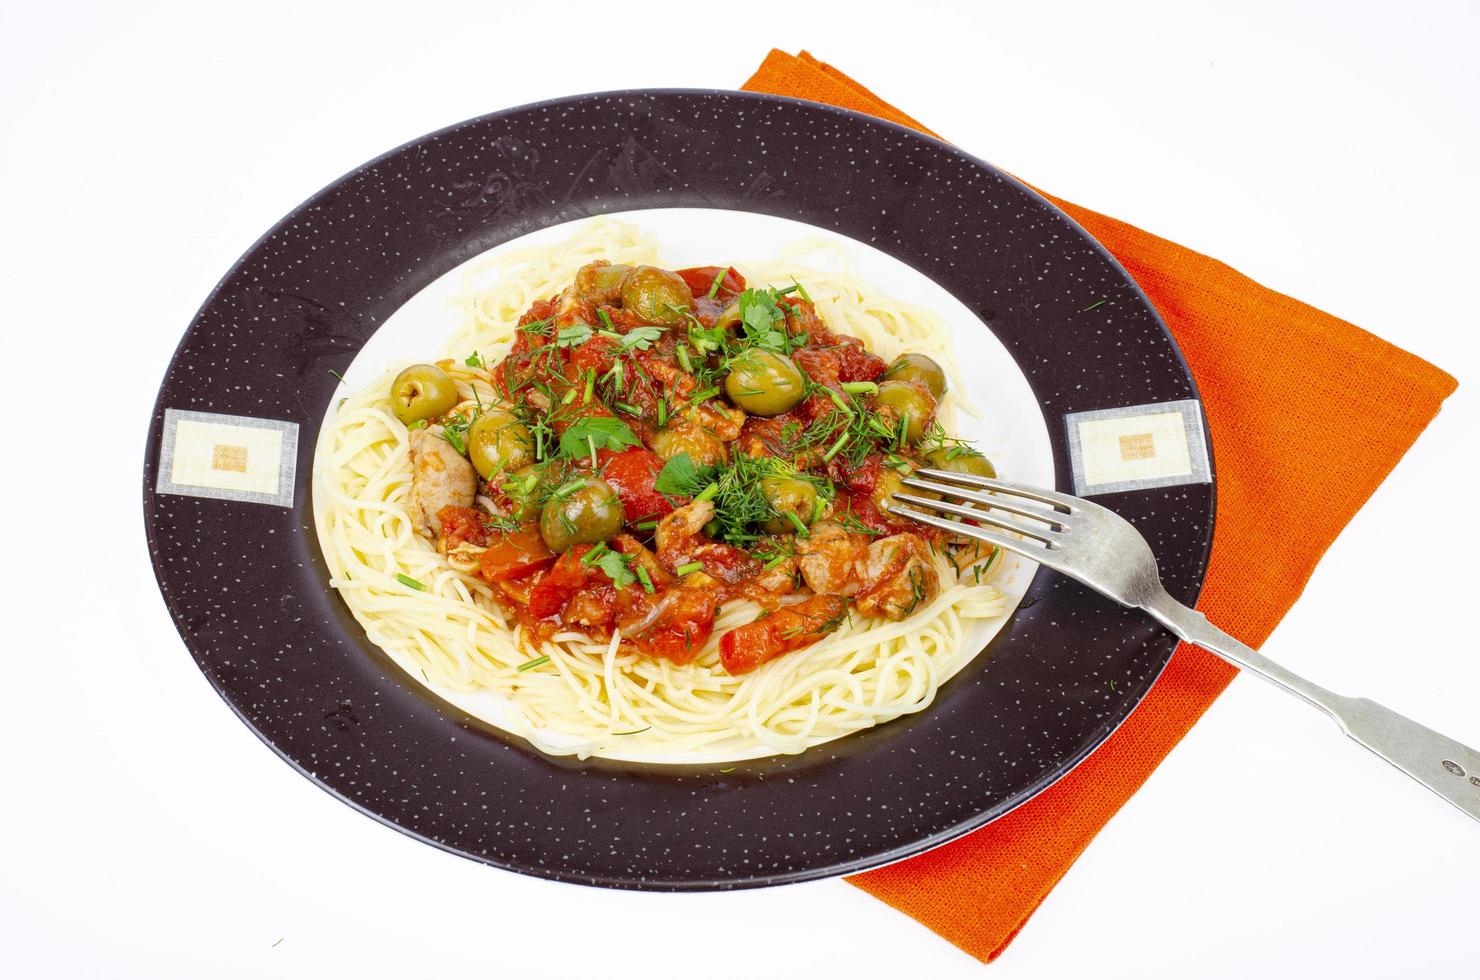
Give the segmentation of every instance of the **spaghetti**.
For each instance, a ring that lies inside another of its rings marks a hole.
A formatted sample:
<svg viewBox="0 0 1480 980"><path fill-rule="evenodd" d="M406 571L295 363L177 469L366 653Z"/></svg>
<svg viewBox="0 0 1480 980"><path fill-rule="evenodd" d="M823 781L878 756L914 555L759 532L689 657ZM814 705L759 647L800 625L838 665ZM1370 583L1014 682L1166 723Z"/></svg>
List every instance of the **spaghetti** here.
<svg viewBox="0 0 1480 980"><path fill-rule="evenodd" d="M411 430L391 412L392 371L344 401L323 428L315 459L312 500L319 539L335 587L373 642L435 686L458 691L488 690L502 697L513 709L504 725L548 754L729 760L804 749L930 706L938 690L970 657L963 638L973 624L1006 615L1008 600L989 582L994 555L963 566L943 551L930 553L940 590L901 620L853 618L799 653L779 657L734 676L722 667L718 639L760 616L762 607L745 599L723 603L711 637L691 662L680 664L635 650L617 631L602 641L570 629L537 638L497 596L495 586L419 533L412 512ZM487 404L495 395L486 366L501 361L516 341L520 318L535 302L556 294L593 259L638 266L657 262L657 243L630 224L599 218L586 223L568 241L500 255L467 271L460 305L462 322L448 342L446 370L456 383L458 410ZM806 242L784 252L780 260L735 267L749 282L784 287L800 281L827 327L863 340L869 350L887 359L905 351L929 354L955 378L943 324L928 311L880 296L852 273L821 271L798 260L819 247ZM947 393L937 418L948 423L954 409L970 410Z"/></svg>

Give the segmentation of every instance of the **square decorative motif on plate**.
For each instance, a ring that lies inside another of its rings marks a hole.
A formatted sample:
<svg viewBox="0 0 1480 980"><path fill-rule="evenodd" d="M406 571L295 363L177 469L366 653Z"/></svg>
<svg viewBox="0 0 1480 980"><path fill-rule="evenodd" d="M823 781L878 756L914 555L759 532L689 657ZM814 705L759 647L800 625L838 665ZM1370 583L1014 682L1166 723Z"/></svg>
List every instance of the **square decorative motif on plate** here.
<svg viewBox="0 0 1480 980"><path fill-rule="evenodd" d="M247 472L248 456L248 451L246 447L220 444L213 446L212 469L243 473Z"/></svg>
<svg viewBox="0 0 1480 980"><path fill-rule="evenodd" d="M1154 437L1150 432L1119 436L1120 454L1122 461L1128 461L1153 458L1156 454L1155 442Z"/></svg>
<svg viewBox="0 0 1480 980"><path fill-rule="evenodd" d="M288 507L293 505L298 426L293 422L169 409L165 413L156 491L163 493L265 503Z"/></svg>
<svg viewBox="0 0 1480 980"><path fill-rule="evenodd" d="M1083 495L1206 482L1211 481L1211 467L1199 403L1193 400L1075 413L1065 416L1076 494Z"/></svg>

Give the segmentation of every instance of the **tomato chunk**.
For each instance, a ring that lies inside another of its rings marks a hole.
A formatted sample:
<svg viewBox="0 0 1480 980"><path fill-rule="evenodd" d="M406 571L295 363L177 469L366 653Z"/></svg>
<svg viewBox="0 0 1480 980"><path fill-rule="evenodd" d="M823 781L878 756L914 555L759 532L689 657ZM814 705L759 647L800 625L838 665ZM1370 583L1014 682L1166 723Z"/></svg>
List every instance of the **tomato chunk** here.
<svg viewBox="0 0 1480 980"><path fill-rule="evenodd" d="M488 544L488 533L485 527L486 517L481 511L471 508L448 505L438 510L437 517L443 527L443 539L449 551L466 542L480 547Z"/></svg>
<svg viewBox="0 0 1480 980"><path fill-rule="evenodd" d="M517 580L549 567L555 563L557 557L546 547L536 524L525 524L517 530L492 534L487 541L488 547L480 557L480 572L488 582L497 582Z"/></svg>
<svg viewBox="0 0 1480 980"><path fill-rule="evenodd" d="M673 503L655 489L654 484L664 462L648 448L637 446L616 453L606 449L599 450L597 455L598 467L604 480L616 491L629 522L640 523L665 517L675 509Z"/></svg>
<svg viewBox="0 0 1480 980"><path fill-rule="evenodd" d="M665 658L679 665L690 663L707 642L712 632L714 619L719 604L717 594L713 589L673 587L662 591L656 596L643 596L623 618L628 623L647 618L655 608L660 610L651 623L630 638L644 653Z"/></svg>
<svg viewBox="0 0 1480 980"><path fill-rule="evenodd" d="M677 270L677 274L684 280L695 297L707 297L716 279L722 272L724 277L716 296L722 296L727 293L737 295L745 290L746 284L744 278L732 268L724 267L706 266Z"/></svg>
<svg viewBox="0 0 1480 980"><path fill-rule="evenodd" d="M580 558L590 549L590 545L578 545L559 557L531 592L527 611L536 619L547 619L558 615L573 596L586 585L591 573L590 569L581 563Z"/></svg>
<svg viewBox="0 0 1480 980"><path fill-rule="evenodd" d="M785 607L767 616L726 633L720 640L721 663L732 676L747 673L777 657L813 644L837 628L847 611L847 600L841 596L815 595L795 605Z"/></svg>

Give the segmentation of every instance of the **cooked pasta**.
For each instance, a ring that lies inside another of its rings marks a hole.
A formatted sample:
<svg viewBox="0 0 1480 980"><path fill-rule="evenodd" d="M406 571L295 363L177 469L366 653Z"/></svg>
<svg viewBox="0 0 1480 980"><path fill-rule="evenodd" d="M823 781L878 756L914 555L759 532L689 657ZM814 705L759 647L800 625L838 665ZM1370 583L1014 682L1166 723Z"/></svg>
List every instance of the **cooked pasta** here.
<svg viewBox="0 0 1480 980"><path fill-rule="evenodd" d="M495 692L513 708L501 723L546 753L629 758L738 759L776 753L793 753L930 706L939 689L973 654L962 640L975 623L1004 616L1009 602L990 582L995 556L931 549L939 590L899 620L854 616L801 651L776 657L745 673L731 674L721 662L720 639L761 615L763 607L745 597L723 602L704 647L686 664L641 652L613 629L608 640L569 628L536 637L470 561L420 533L412 508L411 430L390 408L398 367L344 400L324 425L314 464L313 505L318 537L335 587L371 640L436 689ZM476 411L499 397L489 366L500 362L515 343L521 317L538 301L560 294L581 268L596 260L636 267L658 262L658 244L629 223L599 218L583 223L567 241L496 255L466 272L460 304L461 325L447 341L441 366L456 384L457 410ZM802 263L823 245L800 243L773 260L733 266L749 282L785 288L799 281L829 329L862 339L868 350L888 360L906 351L929 355L958 383L942 322L929 311L881 296L848 270L844 254L832 256L833 272ZM948 428L954 410L968 411L956 382L940 402L937 420Z"/></svg>

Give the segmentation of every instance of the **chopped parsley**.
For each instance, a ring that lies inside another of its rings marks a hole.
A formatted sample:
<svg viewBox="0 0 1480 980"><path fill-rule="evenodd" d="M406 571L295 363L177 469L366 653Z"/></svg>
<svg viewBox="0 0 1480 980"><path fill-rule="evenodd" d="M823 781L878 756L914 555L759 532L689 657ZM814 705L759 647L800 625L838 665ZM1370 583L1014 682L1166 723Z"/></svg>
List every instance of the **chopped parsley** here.
<svg viewBox="0 0 1480 980"><path fill-rule="evenodd" d="M555 347L576 347L586 342L594 334L591 326L584 324L574 324L569 326L560 328L555 339Z"/></svg>
<svg viewBox="0 0 1480 980"><path fill-rule="evenodd" d="M628 424L611 416L586 416L573 421L559 439L560 452L569 457L576 458L594 454L594 449L605 448L617 453L628 447L640 445L640 441Z"/></svg>
<svg viewBox="0 0 1480 980"><path fill-rule="evenodd" d="M710 481L712 467L697 467L688 453L678 453L667 460L655 479L654 490L667 495L692 497Z"/></svg>

